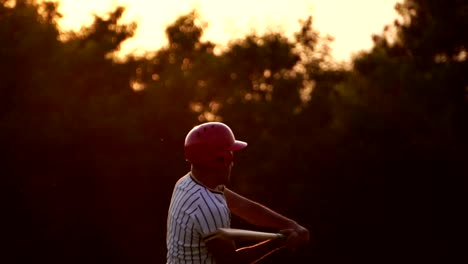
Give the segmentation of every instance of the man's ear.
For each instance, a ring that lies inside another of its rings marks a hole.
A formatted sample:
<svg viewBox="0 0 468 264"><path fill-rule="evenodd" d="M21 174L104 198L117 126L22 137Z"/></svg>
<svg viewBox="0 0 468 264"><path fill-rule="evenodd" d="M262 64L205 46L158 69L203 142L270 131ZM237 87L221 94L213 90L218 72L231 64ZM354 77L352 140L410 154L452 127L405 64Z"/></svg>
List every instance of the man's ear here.
<svg viewBox="0 0 468 264"><path fill-rule="evenodd" d="M230 165L233 161L234 157L232 152L230 151L229 151L225 153L224 158L224 163L226 166Z"/></svg>
<svg viewBox="0 0 468 264"><path fill-rule="evenodd" d="M227 151L216 158L216 162L222 163L226 166L230 165L233 161L234 157L232 152L231 151Z"/></svg>

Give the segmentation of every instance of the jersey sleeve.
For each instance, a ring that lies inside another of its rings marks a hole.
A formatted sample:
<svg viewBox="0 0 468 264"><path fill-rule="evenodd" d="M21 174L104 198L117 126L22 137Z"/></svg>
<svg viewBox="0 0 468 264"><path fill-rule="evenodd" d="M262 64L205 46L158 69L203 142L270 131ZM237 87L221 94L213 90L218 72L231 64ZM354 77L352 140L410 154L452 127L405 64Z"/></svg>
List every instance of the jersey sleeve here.
<svg viewBox="0 0 468 264"><path fill-rule="evenodd" d="M191 210L190 214L192 219L194 223L194 229L200 236L202 238L214 232L220 228L230 228L230 213L222 193L214 193L204 190L199 193L199 198L196 203L191 206Z"/></svg>

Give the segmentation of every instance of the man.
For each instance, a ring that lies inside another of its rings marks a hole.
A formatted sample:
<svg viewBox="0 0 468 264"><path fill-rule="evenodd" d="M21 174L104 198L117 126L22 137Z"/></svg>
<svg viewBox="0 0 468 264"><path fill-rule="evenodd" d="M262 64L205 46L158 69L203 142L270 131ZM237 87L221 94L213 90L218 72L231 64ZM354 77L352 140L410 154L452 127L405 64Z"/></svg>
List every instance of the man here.
<svg viewBox="0 0 468 264"><path fill-rule="evenodd" d="M177 181L174 188L168 213L167 230L167 264L186 263L253 263L278 249L286 247L293 249L309 241L309 231L294 221L260 204L242 196L224 186L229 182L233 163L233 153L246 147L247 143L236 140L230 128L225 124L218 122L208 122L193 128L187 135L185 139L185 157L191 164L191 171ZM262 242L249 247L236 248L234 241L222 236L205 241L206 238L216 233L219 228L229 228L231 213L256 226L277 229L287 237L283 239L273 239Z"/></svg>

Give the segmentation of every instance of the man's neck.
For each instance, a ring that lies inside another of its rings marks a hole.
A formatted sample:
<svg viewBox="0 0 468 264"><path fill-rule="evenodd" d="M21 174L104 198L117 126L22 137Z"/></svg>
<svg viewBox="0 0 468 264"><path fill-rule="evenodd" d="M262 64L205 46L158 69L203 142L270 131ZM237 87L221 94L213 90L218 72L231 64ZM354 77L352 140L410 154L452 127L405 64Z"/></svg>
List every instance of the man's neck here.
<svg viewBox="0 0 468 264"><path fill-rule="evenodd" d="M205 170L192 166L191 173L192 175L197 181L205 186L210 189L214 190L220 185L226 184L225 183L219 180L219 172L213 171Z"/></svg>

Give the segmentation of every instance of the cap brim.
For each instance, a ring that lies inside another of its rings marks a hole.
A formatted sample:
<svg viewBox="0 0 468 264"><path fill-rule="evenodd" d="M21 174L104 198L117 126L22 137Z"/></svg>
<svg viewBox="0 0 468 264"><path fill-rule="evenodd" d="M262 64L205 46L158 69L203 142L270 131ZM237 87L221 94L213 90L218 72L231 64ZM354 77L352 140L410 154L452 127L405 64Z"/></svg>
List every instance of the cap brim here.
<svg viewBox="0 0 468 264"><path fill-rule="evenodd" d="M244 148L248 145L247 143L242 141L236 140L232 147L230 149L231 151L235 151L240 150Z"/></svg>

